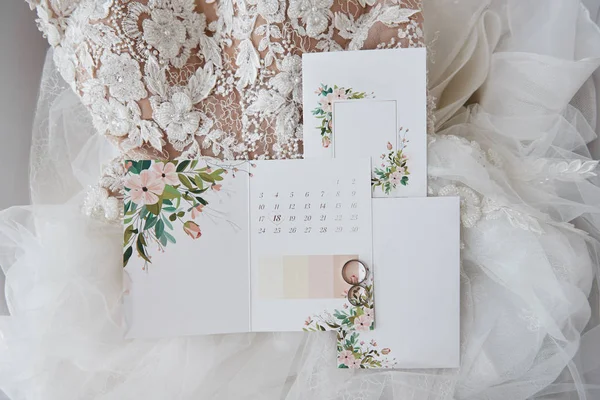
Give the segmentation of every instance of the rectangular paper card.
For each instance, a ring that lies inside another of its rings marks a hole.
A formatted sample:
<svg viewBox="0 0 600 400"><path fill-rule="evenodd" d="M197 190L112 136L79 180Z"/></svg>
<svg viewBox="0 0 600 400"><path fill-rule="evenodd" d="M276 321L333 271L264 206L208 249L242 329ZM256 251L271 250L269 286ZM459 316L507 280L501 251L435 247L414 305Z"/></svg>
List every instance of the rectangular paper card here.
<svg viewBox="0 0 600 400"><path fill-rule="evenodd" d="M305 329L308 321L348 305L347 294L352 285L342 278L342 268L349 260L358 259L368 265L372 263L371 200L369 183L370 159L364 158L357 160L303 160L236 162L228 163L210 159L162 162L147 161L127 162L124 231L124 263L129 282L128 294L125 299L128 337L153 337L259 331L299 331Z"/></svg>
<svg viewBox="0 0 600 400"><path fill-rule="evenodd" d="M375 299L377 319L377 330L357 330L356 318L350 318L347 326L356 330L341 330L338 336L338 368L451 368L459 366L460 254L460 212L459 197L431 197L415 199L373 199L373 261L377 271L375 278ZM346 314L355 314L356 310L351 310ZM333 322L341 320L336 317Z"/></svg>
<svg viewBox="0 0 600 400"><path fill-rule="evenodd" d="M426 196L427 187L426 132L426 53L424 48L399 49L303 54L304 137L304 154L306 158L372 157L371 181L373 197L409 197Z"/></svg>

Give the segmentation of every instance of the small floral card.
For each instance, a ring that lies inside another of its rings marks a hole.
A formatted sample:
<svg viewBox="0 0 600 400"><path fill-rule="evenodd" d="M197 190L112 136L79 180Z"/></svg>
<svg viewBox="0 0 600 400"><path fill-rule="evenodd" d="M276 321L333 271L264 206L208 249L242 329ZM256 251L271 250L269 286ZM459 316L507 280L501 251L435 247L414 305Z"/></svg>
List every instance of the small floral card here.
<svg viewBox="0 0 600 400"><path fill-rule="evenodd" d="M334 157L339 158L372 157L371 183L373 197L425 197L427 192L426 147L426 91L425 48L304 54L303 59L304 134L304 153L306 158Z"/></svg>
<svg viewBox="0 0 600 400"><path fill-rule="evenodd" d="M349 313L334 314L326 321L317 321L316 326L324 323L339 324L337 348L339 368L454 368L459 366L460 324L460 206L458 197L373 199L373 262L377 270L374 280L377 326L375 330L360 330L351 325L349 315L365 315L368 311L351 309Z"/></svg>
<svg viewBox="0 0 600 400"><path fill-rule="evenodd" d="M371 199L369 182L370 160L366 158L355 160L288 160L284 161L228 162L206 158L197 160L153 161L128 161L125 183L123 260L127 281L125 304L128 337L158 337L221 333L271 331L302 331L324 315L340 315L351 312L348 323L360 330L371 330L374 326L371 213ZM359 259L369 270L364 282L357 282L358 270L345 268L349 261ZM338 325L324 325L317 330L336 330ZM352 272L345 279L341 272L346 270ZM358 306L351 306L354 300L359 301Z"/></svg>

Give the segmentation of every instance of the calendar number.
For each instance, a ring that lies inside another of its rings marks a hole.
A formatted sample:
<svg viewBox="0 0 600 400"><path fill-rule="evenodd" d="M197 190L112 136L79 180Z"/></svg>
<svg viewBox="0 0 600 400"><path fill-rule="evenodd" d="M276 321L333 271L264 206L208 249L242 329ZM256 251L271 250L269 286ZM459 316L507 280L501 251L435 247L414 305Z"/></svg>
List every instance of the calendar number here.
<svg viewBox="0 0 600 400"><path fill-rule="evenodd" d="M295 204L290 204L289 207L290 210L294 210L295 208Z"/></svg>
<svg viewBox="0 0 600 400"><path fill-rule="evenodd" d="M325 215L321 215L320 217L320 221L326 221L327 216Z"/></svg>
<svg viewBox="0 0 600 400"><path fill-rule="evenodd" d="M353 220L358 220L358 216L357 214L353 214L350 219Z"/></svg>
<svg viewBox="0 0 600 400"><path fill-rule="evenodd" d="M313 216L307 215L305 217L304 215L304 220L305 222L310 221L311 221L312 217Z"/></svg>
<svg viewBox="0 0 600 400"><path fill-rule="evenodd" d="M258 233L261 234L265 233L266 232L265 228L259 228Z"/></svg>
<svg viewBox="0 0 600 400"><path fill-rule="evenodd" d="M289 229L289 233L291 234L296 233L297 229L296 227L293 227Z"/></svg>
<svg viewBox="0 0 600 400"><path fill-rule="evenodd" d="M336 226L335 232L338 233L342 232L343 230L344 229L340 226L338 226L337 228Z"/></svg>
<svg viewBox="0 0 600 400"><path fill-rule="evenodd" d="M274 233L277 234L281 232L281 228L278 227L274 229Z"/></svg>
<svg viewBox="0 0 600 400"><path fill-rule="evenodd" d="M306 227L304 231L304 233L310 233L312 229L311 227Z"/></svg>
<svg viewBox="0 0 600 400"><path fill-rule="evenodd" d="M322 233L326 233L327 231L327 227L320 227L319 232Z"/></svg>

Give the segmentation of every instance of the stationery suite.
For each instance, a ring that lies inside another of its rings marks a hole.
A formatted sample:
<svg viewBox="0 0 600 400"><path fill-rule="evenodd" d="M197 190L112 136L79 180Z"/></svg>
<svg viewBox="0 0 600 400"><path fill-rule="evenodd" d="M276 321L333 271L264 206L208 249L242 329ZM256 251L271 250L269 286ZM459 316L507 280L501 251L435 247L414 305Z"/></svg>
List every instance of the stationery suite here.
<svg viewBox="0 0 600 400"><path fill-rule="evenodd" d="M307 54L303 56L305 160L227 162L213 159L174 161L140 161L127 163L124 229L124 266L128 279L125 306L128 337L154 337L241 332L310 331L336 331L338 368L450 368L459 366L459 229L460 207L458 197L427 198L425 49L405 49Z"/></svg>
<svg viewBox="0 0 600 400"><path fill-rule="evenodd" d="M318 318L321 313L332 314L351 305L352 295L369 298L359 304L371 317L363 323L370 329L374 319L371 286L355 286L362 271L371 283L373 275L372 263L371 203L369 181L369 160L297 160L224 163L218 160L203 159L192 161L151 161L129 162L126 178L124 257L125 269L131 281L131 289L126 301L128 337L140 337L261 331L302 331L308 320ZM325 325L324 330L336 329Z"/></svg>

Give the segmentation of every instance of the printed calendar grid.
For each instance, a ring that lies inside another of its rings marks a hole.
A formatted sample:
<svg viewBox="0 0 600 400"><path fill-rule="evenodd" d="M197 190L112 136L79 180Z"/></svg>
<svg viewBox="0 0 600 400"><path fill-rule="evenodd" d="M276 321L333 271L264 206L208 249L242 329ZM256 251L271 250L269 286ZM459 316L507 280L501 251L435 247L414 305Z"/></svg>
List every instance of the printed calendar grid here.
<svg viewBox="0 0 600 400"><path fill-rule="evenodd" d="M255 204L256 229L258 234L272 233L278 235L313 234L358 233L360 229L359 223L361 205L357 197L356 182L355 177L347 180L337 179L332 187L324 190L294 191L272 190L257 193Z"/></svg>

